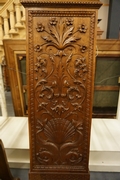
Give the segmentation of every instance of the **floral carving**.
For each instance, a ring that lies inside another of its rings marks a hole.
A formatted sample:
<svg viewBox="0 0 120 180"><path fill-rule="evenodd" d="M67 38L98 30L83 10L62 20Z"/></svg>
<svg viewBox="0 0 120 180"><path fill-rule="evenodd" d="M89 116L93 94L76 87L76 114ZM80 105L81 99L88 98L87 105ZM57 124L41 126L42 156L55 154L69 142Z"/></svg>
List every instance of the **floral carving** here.
<svg viewBox="0 0 120 180"><path fill-rule="evenodd" d="M66 22L67 26L72 25L73 25L73 19L71 18L66 18Z"/></svg>
<svg viewBox="0 0 120 180"><path fill-rule="evenodd" d="M37 63L35 63L35 70L37 73L40 69L41 73L42 76L43 72L45 74L47 74L47 68L46 70L47 63L46 59L44 59L39 56L37 58Z"/></svg>
<svg viewBox="0 0 120 180"><path fill-rule="evenodd" d="M34 48L34 49L36 52L40 52L42 49L43 48L39 45L36 45Z"/></svg>
<svg viewBox="0 0 120 180"><path fill-rule="evenodd" d="M82 53L84 53L86 51L87 47L83 45L80 47Z"/></svg>
<svg viewBox="0 0 120 180"><path fill-rule="evenodd" d="M72 103L72 105L73 105L75 109L73 110L77 111L75 110L81 111L82 106L80 105L78 104L80 103Z"/></svg>
<svg viewBox="0 0 120 180"><path fill-rule="evenodd" d="M48 43L50 43L59 50L62 50L68 46L70 46L72 42L73 43L76 42L81 39L79 38L81 37L77 37L75 34L79 31L74 32L76 33L73 32L74 28L75 27L71 26L73 23L73 19L69 18L68 17L65 21L61 22L63 21L58 22L56 18L52 17L51 19L50 17L49 24L49 32L46 30L45 29L45 27L41 24L43 23L38 23L37 26L36 30L39 32L43 32L45 30L45 32L48 34L46 36L42 36L43 39ZM69 29L68 27L69 25Z"/></svg>
<svg viewBox="0 0 120 180"><path fill-rule="evenodd" d="M38 23L37 26L36 30L38 31L36 32L43 32L45 28L42 23Z"/></svg>
<svg viewBox="0 0 120 180"><path fill-rule="evenodd" d="M51 17L50 20L50 25L56 25L57 23L57 19L53 17Z"/></svg>
<svg viewBox="0 0 120 180"><path fill-rule="evenodd" d="M84 24L79 25L79 28L78 28L81 34L82 33L86 33L87 29L87 26Z"/></svg>
<svg viewBox="0 0 120 180"><path fill-rule="evenodd" d="M84 72L85 74L87 71L87 66L85 62L85 58L78 58L80 59L76 59L75 62L75 71L74 72L76 76L82 77Z"/></svg>
<svg viewBox="0 0 120 180"><path fill-rule="evenodd" d="M85 24L79 25L79 27L74 27L74 18L61 18L51 17L46 23L45 21L46 27L43 22L38 23L36 29L40 36L41 40L41 44L35 43L38 44L34 47L34 51L40 55L36 55L35 71L36 75L35 95L36 101L37 111L36 124L37 133L36 133L38 144L36 150L36 156L37 160L40 164L53 165L58 164L62 165L66 164L73 165L80 164L83 159L83 154L81 145L83 142L83 117L82 113L83 103L85 98L86 92L85 93L86 87L85 81L87 69L86 60L82 53L86 53L87 46L80 44L81 36L80 38L80 33L84 33L88 30ZM76 54L75 49L77 49Z"/></svg>

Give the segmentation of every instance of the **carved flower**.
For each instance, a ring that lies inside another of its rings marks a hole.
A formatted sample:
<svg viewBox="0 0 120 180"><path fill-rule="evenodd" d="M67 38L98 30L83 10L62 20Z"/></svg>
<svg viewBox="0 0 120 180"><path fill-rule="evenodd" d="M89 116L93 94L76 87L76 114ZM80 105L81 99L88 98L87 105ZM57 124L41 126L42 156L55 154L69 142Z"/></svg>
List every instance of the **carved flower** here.
<svg viewBox="0 0 120 180"><path fill-rule="evenodd" d="M87 47L83 45L84 46L80 46L82 47L80 48L82 53L84 53L86 51Z"/></svg>
<svg viewBox="0 0 120 180"><path fill-rule="evenodd" d="M37 28L35 29L39 32L43 32L45 28L42 24L43 23L37 23Z"/></svg>
<svg viewBox="0 0 120 180"><path fill-rule="evenodd" d="M78 103L72 103L72 104L74 107L75 112L76 110L81 111L82 106ZM81 96L80 97L81 99Z"/></svg>
<svg viewBox="0 0 120 180"><path fill-rule="evenodd" d="M73 22L72 18L65 18L61 23L61 18L60 20L54 17L51 17L49 20L48 30L46 31L45 29L45 32L43 36L40 37L46 42L40 46L46 46L46 44L47 42L47 46L50 46L54 44L54 47L58 49L58 53L55 55L61 56L59 57L66 56L64 50L66 47L71 47L71 43L75 43L82 38L76 36L77 31L73 32L74 30L74 26L72 26ZM44 26L40 23L39 23L37 28L38 32L42 31L44 30ZM66 23L66 27L65 25ZM59 25L56 25L57 24Z"/></svg>
<svg viewBox="0 0 120 180"><path fill-rule="evenodd" d="M51 17L50 20L50 24L52 25L56 25L57 23L57 19L53 17Z"/></svg>
<svg viewBox="0 0 120 180"><path fill-rule="evenodd" d="M42 49L43 48L39 45L35 45L34 49L36 52L40 52Z"/></svg>
<svg viewBox="0 0 120 180"><path fill-rule="evenodd" d="M37 60L38 60L36 64L35 62L35 70L37 73L40 68L41 70L41 72L47 73L46 68L45 68L47 64L47 63L46 59L42 59L39 55L37 58Z"/></svg>
<svg viewBox="0 0 120 180"><path fill-rule="evenodd" d="M85 24L81 24L80 26L79 24L78 30L82 33L86 33L87 29L87 26Z"/></svg>
<svg viewBox="0 0 120 180"><path fill-rule="evenodd" d="M85 58L79 58L75 60L75 71L74 72L76 76L80 76L81 78L82 74L82 71L84 74L87 70L85 62Z"/></svg>
<svg viewBox="0 0 120 180"><path fill-rule="evenodd" d="M48 65L47 64L47 63L46 59L43 59L39 56L37 57L38 63L35 64L40 67Z"/></svg>
<svg viewBox="0 0 120 180"><path fill-rule="evenodd" d="M66 25L69 25L67 26L72 25L73 25L73 19L69 18L67 18L66 21Z"/></svg>

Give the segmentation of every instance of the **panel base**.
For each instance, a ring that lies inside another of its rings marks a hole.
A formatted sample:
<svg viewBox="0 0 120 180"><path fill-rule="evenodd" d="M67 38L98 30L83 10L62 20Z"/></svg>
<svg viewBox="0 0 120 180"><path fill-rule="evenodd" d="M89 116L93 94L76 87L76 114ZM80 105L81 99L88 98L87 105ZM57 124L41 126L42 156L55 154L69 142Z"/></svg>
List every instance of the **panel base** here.
<svg viewBox="0 0 120 180"><path fill-rule="evenodd" d="M54 173L50 174L46 173L48 174L35 173L37 172L34 173L30 172L29 175L29 180L90 180L90 175L89 171L88 173L82 173L72 174L74 173L70 174L65 174L59 173L61 174Z"/></svg>

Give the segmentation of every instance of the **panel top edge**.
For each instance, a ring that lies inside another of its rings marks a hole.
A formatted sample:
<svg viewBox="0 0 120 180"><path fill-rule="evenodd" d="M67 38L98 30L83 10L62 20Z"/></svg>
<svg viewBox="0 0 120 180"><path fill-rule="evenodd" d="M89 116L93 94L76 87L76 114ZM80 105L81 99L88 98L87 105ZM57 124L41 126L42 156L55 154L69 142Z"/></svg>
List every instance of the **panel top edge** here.
<svg viewBox="0 0 120 180"><path fill-rule="evenodd" d="M34 7L38 6L36 7L43 5L43 6L46 5L65 5L63 6L68 5L68 6L79 5L80 7L84 7L87 8L85 7L89 8L87 7L94 8L98 8L103 4L98 0L20 0L21 4L23 4L23 6L28 7Z"/></svg>

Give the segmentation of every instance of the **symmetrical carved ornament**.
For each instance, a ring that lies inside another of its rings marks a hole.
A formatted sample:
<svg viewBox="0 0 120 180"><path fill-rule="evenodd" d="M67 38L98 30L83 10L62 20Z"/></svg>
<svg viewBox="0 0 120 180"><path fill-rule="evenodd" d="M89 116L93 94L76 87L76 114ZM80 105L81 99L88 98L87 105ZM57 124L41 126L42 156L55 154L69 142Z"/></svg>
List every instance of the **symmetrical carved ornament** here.
<svg viewBox="0 0 120 180"><path fill-rule="evenodd" d="M55 166L56 169L76 171L84 171L88 163L87 157L88 151L85 147L88 143L89 130L90 101L89 101L91 94L91 83L93 55L92 53L93 49L95 15L95 12L90 11L70 12L60 11L62 12L50 11L29 11L28 22L29 20L29 52L30 64L29 68L30 76L29 80L30 88L30 117L32 132L31 131L32 143L32 163L33 169L41 169L43 172L47 167L47 170L52 171ZM32 21L35 16L36 20ZM64 17L60 17L64 15Z"/></svg>
<svg viewBox="0 0 120 180"><path fill-rule="evenodd" d="M83 140L83 119L81 114L82 112L82 105L85 99L86 89L85 85L87 68L85 55L84 57L83 52L84 54L88 47L78 42L81 40L80 34L87 32L87 26L84 24L80 24L75 30L74 22L74 18L58 18L52 17L48 20L46 28L42 22L38 22L36 27L36 31L40 34L40 37L43 41L43 43L35 45L34 50L38 54L36 58L35 69L34 69L36 74L35 78L36 82L35 87L35 93L37 109L37 123L36 127L37 129L36 133L38 144L38 149L36 153L36 157L40 164L53 165L63 165L67 164L72 165L80 164L83 158L82 150L81 152L80 147ZM44 134L45 138L41 138ZM73 52L76 50L78 53Z"/></svg>
<svg viewBox="0 0 120 180"><path fill-rule="evenodd" d="M28 31L27 35L28 51L27 57L28 59L28 72L29 76L28 80L29 88L28 87L29 95L29 121L30 143L30 167L29 180L79 180L77 179L85 180L90 180L89 167L88 169L89 161L90 132L92 113L92 96L94 80L95 56L95 44L97 16L97 9L103 4L98 0L82 0L78 1L68 0L21 0L21 2L26 8Z"/></svg>

